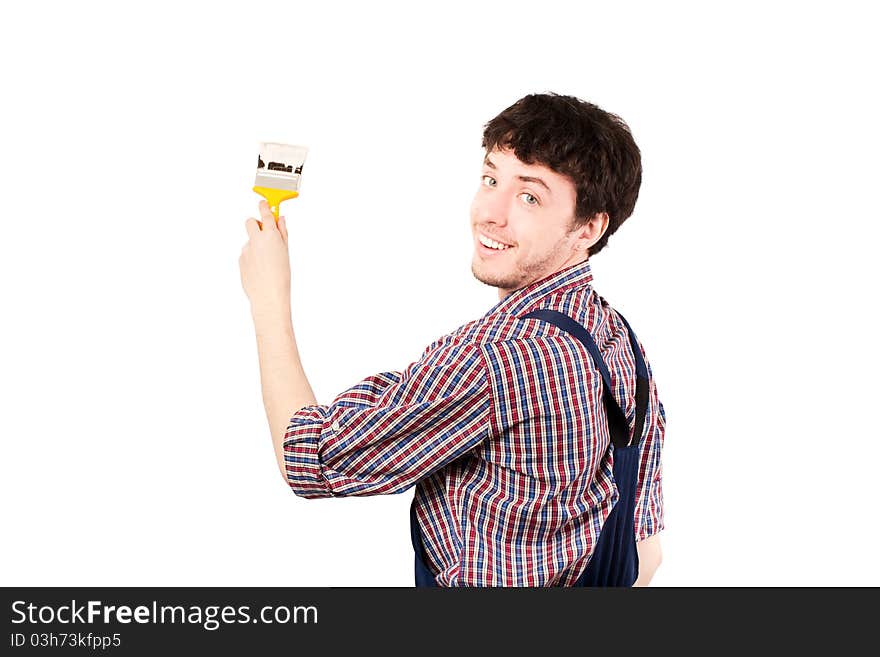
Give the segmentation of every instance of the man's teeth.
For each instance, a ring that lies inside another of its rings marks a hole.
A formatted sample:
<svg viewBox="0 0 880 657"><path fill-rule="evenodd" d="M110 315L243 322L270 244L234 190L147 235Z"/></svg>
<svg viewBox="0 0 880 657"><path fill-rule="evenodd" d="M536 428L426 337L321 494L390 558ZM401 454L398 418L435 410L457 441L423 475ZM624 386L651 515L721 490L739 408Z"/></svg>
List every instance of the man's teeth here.
<svg viewBox="0 0 880 657"><path fill-rule="evenodd" d="M509 245L505 245L485 237L481 235L478 236L480 242L487 247L499 250L503 250L509 248Z"/></svg>

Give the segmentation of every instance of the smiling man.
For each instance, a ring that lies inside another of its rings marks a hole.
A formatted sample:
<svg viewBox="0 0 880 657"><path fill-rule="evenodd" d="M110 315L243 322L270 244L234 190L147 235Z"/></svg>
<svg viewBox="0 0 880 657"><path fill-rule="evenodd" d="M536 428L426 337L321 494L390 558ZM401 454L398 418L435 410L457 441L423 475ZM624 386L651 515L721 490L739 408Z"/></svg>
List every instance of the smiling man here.
<svg viewBox="0 0 880 657"><path fill-rule="evenodd" d="M579 232L574 222L576 191L573 183L564 176L540 164L525 165L510 149L499 150L496 144L485 158L481 186L472 204L472 221L475 231L475 254L472 270L477 280L499 289L501 299L534 281L583 261L589 246L584 240L596 242L608 226L608 213L598 213Z"/></svg>
<svg viewBox="0 0 880 657"><path fill-rule="evenodd" d="M248 240L240 259L243 286L249 298L256 329L264 401L281 474L294 493L306 498L395 494L415 487L410 517L416 586L624 586L648 584L660 561L659 533L663 528L661 456L666 416L644 349L625 319L593 290L590 260L634 210L641 180L640 153L626 125L617 117L570 95L536 94L524 97L486 124L483 136L484 158L479 187L471 207L474 277L499 291L499 301L483 316L432 342L404 371L388 371L369 376L324 405L317 402L302 369L290 316L290 278L286 221L276 226L265 202L260 206L263 223L247 219Z"/></svg>

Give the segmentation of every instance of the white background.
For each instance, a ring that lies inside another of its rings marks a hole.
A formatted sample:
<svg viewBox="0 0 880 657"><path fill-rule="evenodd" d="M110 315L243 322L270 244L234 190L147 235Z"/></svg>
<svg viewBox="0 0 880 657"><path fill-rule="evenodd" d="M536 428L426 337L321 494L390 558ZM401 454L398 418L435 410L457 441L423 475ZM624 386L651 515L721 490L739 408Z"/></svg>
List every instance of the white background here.
<svg viewBox="0 0 880 657"><path fill-rule="evenodd" d="M879 585L876 469L878 465L876 271L878 148L875 23L860 4L739 3L723 10L707 3L525 3L263 3L6 3L0 17L2 236L0 582L4 585L205 585L412 586L408 509L412 494L308 501L294 496L279 477L261 399L256 343L237 263L258 198L252 191L258 141L308 144L301 197L282 206L290 227L294 323L306 372L321 403L374 371L406 368L430 341L485 313L498 293L472 278L468 206L479 182L482 124L526 93L556 91L592 101L627 120L643 153L644 182L635 212L592 263L597 291L628 318L648 351L668 417L664 466L667 527L656 585Z"/></svg>

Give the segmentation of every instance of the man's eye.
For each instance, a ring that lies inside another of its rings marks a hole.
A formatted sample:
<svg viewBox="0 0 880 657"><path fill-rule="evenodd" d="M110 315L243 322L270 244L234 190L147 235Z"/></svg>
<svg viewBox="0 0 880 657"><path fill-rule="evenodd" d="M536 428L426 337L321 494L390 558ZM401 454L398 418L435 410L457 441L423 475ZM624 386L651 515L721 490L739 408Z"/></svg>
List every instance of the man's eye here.
<svg viewBox="0 0 880 657"><path fill-rule="evenodd" d="M538 199L532 195L528 193L523 193L519 195L526 198L524 199L527 205L538 205Z"/></svg>
<svg viewBox="0 0 880 657"><path fill-rule="evenodd" d="M491 187L492 186L496 185L496 181L491 176L487 175L483 175L482 178L483 184L484 184Z"/></svg>

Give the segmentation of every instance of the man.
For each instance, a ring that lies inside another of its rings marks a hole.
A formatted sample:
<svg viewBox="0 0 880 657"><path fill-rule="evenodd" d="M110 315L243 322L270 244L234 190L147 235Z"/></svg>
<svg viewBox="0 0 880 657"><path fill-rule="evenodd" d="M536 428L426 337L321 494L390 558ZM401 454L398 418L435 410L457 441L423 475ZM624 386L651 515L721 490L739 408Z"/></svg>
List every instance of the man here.
<svg viewBox="0 0 880 657"><path fill-rule="evenodd" d="M617 117L577 98L552 94L527 95L486 124L482 141L486 154L471 213L474 250L472 272L479 281L499 289L499 302L482 317L433 342L405 371L378 372L338 395L330 405L319 405L303 372L291 323L287 221L274 222L265 201L260 204L263 223L247 219L248 240L240 259L243 286L250 300L257 335L264 401L281 474L296 495L308 498L399 493L416 486L410 515L418 584L441 586L591 586L587 573L600 567L598 555L615 517L632 547L635 569L625 585L647 585L660 561L659 531L663 528L661 457L666 415L641 347L625 320L592 289L590 261L633 210L641 181L640 153L626 125ZM612 513L626 495L615 463L634 453L630 512ZM563 313L586 329L582 337L528 314L537 311ZM626 443L609 447L615 405Z"/></svg>

